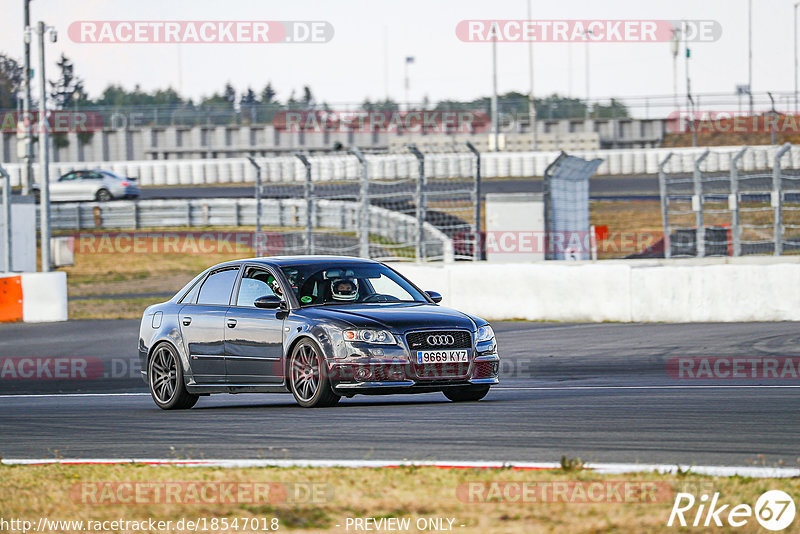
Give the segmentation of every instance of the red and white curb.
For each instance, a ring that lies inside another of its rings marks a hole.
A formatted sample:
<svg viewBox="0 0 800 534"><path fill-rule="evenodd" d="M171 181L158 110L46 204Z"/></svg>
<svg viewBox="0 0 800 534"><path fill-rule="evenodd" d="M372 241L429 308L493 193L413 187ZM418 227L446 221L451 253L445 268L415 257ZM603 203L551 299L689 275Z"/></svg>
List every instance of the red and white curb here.
<svg viewBox="0 0 800 534"><path fill-rule="evenodd" d="M458 469L502 469L525 470L553 470L560 469L560 463L538 462L434 462L376 460L289 460L267 459L189 459L183 460L171 459L24 459L2 458L1 465L114 465L131 464L191 467L248 468L277 467L326 468L375 468L428 467ZM605 463L586 463L583 468L602 474L658 473L663 474L689 473L701 475L723 477L739 476L753 478L787 478L800 477L800 468L744 466L706 466L651 464Z"/></svg>

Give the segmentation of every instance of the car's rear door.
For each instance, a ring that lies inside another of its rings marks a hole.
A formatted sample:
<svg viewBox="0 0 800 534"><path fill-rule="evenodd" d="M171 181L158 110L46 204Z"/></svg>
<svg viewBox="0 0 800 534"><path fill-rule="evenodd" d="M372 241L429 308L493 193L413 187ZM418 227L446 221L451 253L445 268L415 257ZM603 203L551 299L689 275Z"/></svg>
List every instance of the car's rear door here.
<svg viewBox="0 0 800 534"><path fill-rule="evenodd" d="M191 370L197 383L225 383L225 321L233 288L239 272L239 266L229 266L211 272L202 282L193 303L185 303L179 314L179 322L187 353L190 359Z"/></svg>
<svg viewBox="0 0 800 534"><path fill-rule="evenodd" d="M225 333L227 381L232 384L281 383L283 379L283 327L285 312L274 309L258 309L253 304L258 297L277 295L273 289L276 285L275 273L265 266L250 265L245 267L239 282L235 298L227 314Z"/></svg>
<svg viewBox="0 0 800 534"><path fill-rule="evenodd" d="M105 186L103 174L93 171L87 171L81 174L81 187L80 192L83 199L90 200L95 200L98 191L102 188L109 188Z"/></svg>

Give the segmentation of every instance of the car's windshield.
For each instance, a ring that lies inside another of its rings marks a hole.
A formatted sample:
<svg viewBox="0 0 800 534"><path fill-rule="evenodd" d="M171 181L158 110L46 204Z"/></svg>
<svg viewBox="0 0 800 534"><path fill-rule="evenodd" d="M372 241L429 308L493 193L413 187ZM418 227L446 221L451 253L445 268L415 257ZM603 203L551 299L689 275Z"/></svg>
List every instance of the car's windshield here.
<svg viewBox="0 0 800 534"><path fill-rule="evenodd" d="M426 298L409 283L390 269L382 265L376 265L354 263L329 266L317 264L285 266L282 270L298 300L302 306L310 306L334 304L344 305L357 303L380 304L402 302L427 302Z"/></svg>

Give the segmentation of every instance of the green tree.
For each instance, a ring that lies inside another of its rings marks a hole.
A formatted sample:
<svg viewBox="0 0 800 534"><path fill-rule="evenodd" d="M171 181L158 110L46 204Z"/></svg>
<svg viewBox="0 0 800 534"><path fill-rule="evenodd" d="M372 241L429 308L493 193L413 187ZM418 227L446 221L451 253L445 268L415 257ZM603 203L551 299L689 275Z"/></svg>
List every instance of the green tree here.
<svg viewBox="0 0 800 534"><path fill-rule="evenodd" d="M268 82L264 89L262 91L260 95L260 102L263 104L268 104L272 103L276 95L276 91L272 88L271 82Z"/></svg>
<svg viewBox="0 0 800 534"><path fill-rule="evenodd" d="M87 102L88 96L84 88L83 80L75 74L74 64L62 53L57 65L59 74L56 81L49 81L50 89L50 97L53 103L54 108L60 110L67 109Z"/></svg>
<svg viewBox="0 0 800 534"><path fill-rule="evenodd" d="M0 109L12 109L16 107L18 96L22 88L22 83L24 78L23 67L15 60L4 54L0 54Z"/></svg>

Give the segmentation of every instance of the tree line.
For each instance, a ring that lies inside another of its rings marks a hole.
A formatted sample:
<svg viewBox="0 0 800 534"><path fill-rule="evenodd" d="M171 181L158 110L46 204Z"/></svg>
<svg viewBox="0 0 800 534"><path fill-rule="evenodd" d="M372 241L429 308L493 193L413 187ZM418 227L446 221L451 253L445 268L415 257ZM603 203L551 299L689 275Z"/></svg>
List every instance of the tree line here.
<svg viewBox="0 0 800 534"><path fill-rule="evenodd" d="M250 87L239 93L229 81L220 91L194 101L180 94L171 87L149 91L143 90L137 83L132 90L116 84L109 84L97 98L91 98L85 89L84 80L77 75L74 63L63 53L58 60L55 80L48 81L48 104L51 109L68 110L72 108L84 110L137 107L163 107L180 109L183 116L212 109L222 113L222 120L249 120L254 122L272 118L264 116L264 108L275 111L282 109L326 110L331 108L326 102L317 100L308 85L304 86L298 95L293 89L286 98L280 99L277 91L269 81L259 92ZM587 102L580 99L554 94L534 100L537 117L541 119L579 118L589 115L596 118L629 117L629 112L625 104L612 98L608 104L592 103L587 111ZM20 62L0 52L0 109L16 109L23 95L24 70ZM443 100L432 103L426 98L421 104L424 109L445 110L480 110L490 112L491 99L487 96L467 101ZM528 95L513 91L498 96L499 110L504 113L527 114L529 107ZM392 99L373 101L366 99L358 106L365 111L394 111L400 109L400 104ZM219 115L212 122L219 122Z"/></svg>

